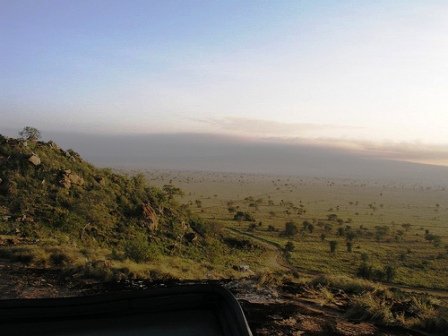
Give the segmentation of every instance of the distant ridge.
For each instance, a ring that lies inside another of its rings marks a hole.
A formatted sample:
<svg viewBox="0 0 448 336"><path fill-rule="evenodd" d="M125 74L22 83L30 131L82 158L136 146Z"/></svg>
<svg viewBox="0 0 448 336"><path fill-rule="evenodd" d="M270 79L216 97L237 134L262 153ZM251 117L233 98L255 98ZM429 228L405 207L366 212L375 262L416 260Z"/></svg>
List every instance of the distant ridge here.
<svg viewBox="0 0 448 336"><path fill-rule="evenodd" d="M236 172L338 178L374 179L443 185L448 185L448 167L389 160L357 155L346 150L305 145L250 141L226 136L199 134L161 134L139 135L101 135L45 132L48 138L52 138L65 147L73 148L90 161L101 166L134 169L161 169L200 170L224 172Z"/></svg>

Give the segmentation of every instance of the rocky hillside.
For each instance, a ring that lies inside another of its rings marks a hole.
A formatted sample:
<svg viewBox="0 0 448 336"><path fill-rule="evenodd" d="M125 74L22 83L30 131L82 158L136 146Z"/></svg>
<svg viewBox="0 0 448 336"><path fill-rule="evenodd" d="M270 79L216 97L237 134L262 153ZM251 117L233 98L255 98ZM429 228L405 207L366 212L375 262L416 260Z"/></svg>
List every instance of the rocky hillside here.
<svg viewBox="0 0 448 336"><path fill-rule="evenodd" d="M255 246L250 249L239 248L229 240L219 223L207 222L191 215L187 205L180 204L182 191L171 184L158 188L148 185L142 174L124 175L108 169L99 169L86 162L73 150L64 150L52 141L47 142L10 138L0 136L0 259L22 262L27 265L87 270L91 273L100 272L101 276L137 274L144 278L154 278L161 274L176 278L216 278L225 276L242 275L237 266L243 258L261 266L263 249Z"/></svg>
<svg viewBox="0 0 448 336"><path fill-rule="evenodd" d="M9 223L10 228L19 231L28 237L38 239L41 234L58 231L68 233L73 240L76 236L80 242L89 240L111 244L118 244L121 239L127 236L134 230L147 233L171 231L185 226L187 218L186 211L173 200L179 189L167 186L162 190L147 186L143 177L139 175L129 177L115 173L108 169L98 169L86 162L73 150L63 150L53 142L28 141L0 136L0 209L3 221Z"/></svg>

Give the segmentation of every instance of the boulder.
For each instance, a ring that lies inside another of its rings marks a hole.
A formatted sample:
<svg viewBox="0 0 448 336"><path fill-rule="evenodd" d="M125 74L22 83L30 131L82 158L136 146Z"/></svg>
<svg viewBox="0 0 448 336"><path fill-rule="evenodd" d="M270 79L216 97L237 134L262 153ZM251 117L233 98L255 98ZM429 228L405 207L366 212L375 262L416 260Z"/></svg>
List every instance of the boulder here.
<svg viewBox="0 0 448 336"><path fill-rule="evenodd" d="M64 188L69 189L73 185L83 186L85 182L84 183L84 179L75 173L71 172L71 170L63 170L62 173L62 177L60 181L59 179L59 182Z"/></svg>
<svg viewBox="0 0 448 336"><path fill-rule="evenodd" d="M147 226L148 227L150 231L156 231L158 228L158 218L155 212L151 206L147 203L146 203L142 205L143 214L147 223L148 223Z"/></svg>
<svg viewBox="0 0 448 336"><path fill-rule="evenodd" d="M250 266L248 265L242 264L240 265L235 265L234 264L233 269L240 272L249 272L250 270Z"/></svg>
<svg viewBox="0 0 448 336"><path fill-rule="evenodd" d="M57 145L56 143L51 140L46 144L50 147L50 148L58 150L60 149Z"/></svg>
<svg viewBox="0 0 448 336"><path fill-rule="evenodd" d="M40 159L37 155L33 153L28 159L28 161L34 165L35 166L39 166L41 164L41 160Z"/></svg>

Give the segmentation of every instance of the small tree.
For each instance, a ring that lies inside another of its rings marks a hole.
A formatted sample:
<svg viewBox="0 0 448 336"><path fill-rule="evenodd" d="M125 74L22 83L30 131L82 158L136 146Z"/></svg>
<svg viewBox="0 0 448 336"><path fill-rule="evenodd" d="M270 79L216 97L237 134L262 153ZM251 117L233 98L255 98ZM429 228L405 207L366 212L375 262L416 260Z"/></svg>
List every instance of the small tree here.
<svg viewBox="0 0 448 336"><path fill-rule="evenodd" d="M346 242L347 252L351 253L352 251L353 243L352 241L348 241Z"/></svg>
<svg viewBox="0 0 448 336"><path fill-rule="evenodd" d="M163 186L163 190L168 197L168 199L172 200L175 196L184 196L184 192L181 189L174 186L170 184L167 184Z"/></svg>
<svg viewBox="0 0 448 336"><path fill-rule="evenodd" d="M248 228L247 231L252 232L256 229L257 225L256 223L250 223Z"/></svg>
<svg viewBox="0 0 448 336"><path fill-rule="evenodd" d="M299 231L297 226L295 222L290 221L290 222L285 223L285 227L284 234L287 236L295 236L298 232Z"/></svg>
<svg viewBox="0 0 448 336"><path fill-rule="evenodd" d="M286 252L290 252L294 251L295 247L293 242L289 241L288 241L285 246L285 250Z"/></svg>
<svg viewBox="0 0 448 336"><path fill-rule="evenodd" d="M326 237L326 236L323 232L320 236L320 238L322 242L325 241Z"/></svg>
<svg viewBox="0 0 448 336"><path fill-rule="evenodd" d="M41 138L41 134L39 130L33 127L27 126L20 131L19 132L19 136L26 140L31 141L36 141L40 139Z"/></svg>
<svg viewBox="0 0 448 336"><path fill-rule="evenodd" d="M329 241L330 251L333 255L336 251L336 247L337 249L338 242L334 240L330 240L332 241Z"/></svg>
<svg viewBox="0 0 448 336"><path fill-rule="evenodd" d="M384 271L387 283L388 282L392 282L395 276L396 271L395 270L392 266L388 265L386 267L385 265Z"/></svg>
<svg viewBox="0 0 448 336"><path fill-rule="evenodd" d="M361 260L364 262L362 263L367 263L369 259L369 255L365 252L364 252L362 253L361 254Z"/></svg>
<svg viewBox="0 0 448 336"><path fill-rule="evenodd" d="M148 243L147 239L145 235L139 233L125 243L125 255L130 259L136 262L144 262L149 260L153 258L157 252L155 247Z"/></svg>
<svg viewBox="0 0 448 336"><path fill-rule="evenodd" d="M337 233L337 236L343 236L345 232L344 228L340 227L337 229L336 235Z"/></svg>

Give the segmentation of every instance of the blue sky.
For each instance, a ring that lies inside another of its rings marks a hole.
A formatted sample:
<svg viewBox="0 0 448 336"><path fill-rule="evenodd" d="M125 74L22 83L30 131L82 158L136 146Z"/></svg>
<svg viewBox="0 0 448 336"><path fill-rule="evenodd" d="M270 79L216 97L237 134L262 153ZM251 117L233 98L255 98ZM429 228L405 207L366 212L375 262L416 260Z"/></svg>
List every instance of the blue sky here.
<svg viewBox="0 0 448 336"><path fill-rule="evenodd" d="M395 146L448 146L448 61L448 4L443 1L96 1L0 1L0 127L15 128L28 124L51 130L112 133L197 132L329 142L365 148Z"/></svg>

